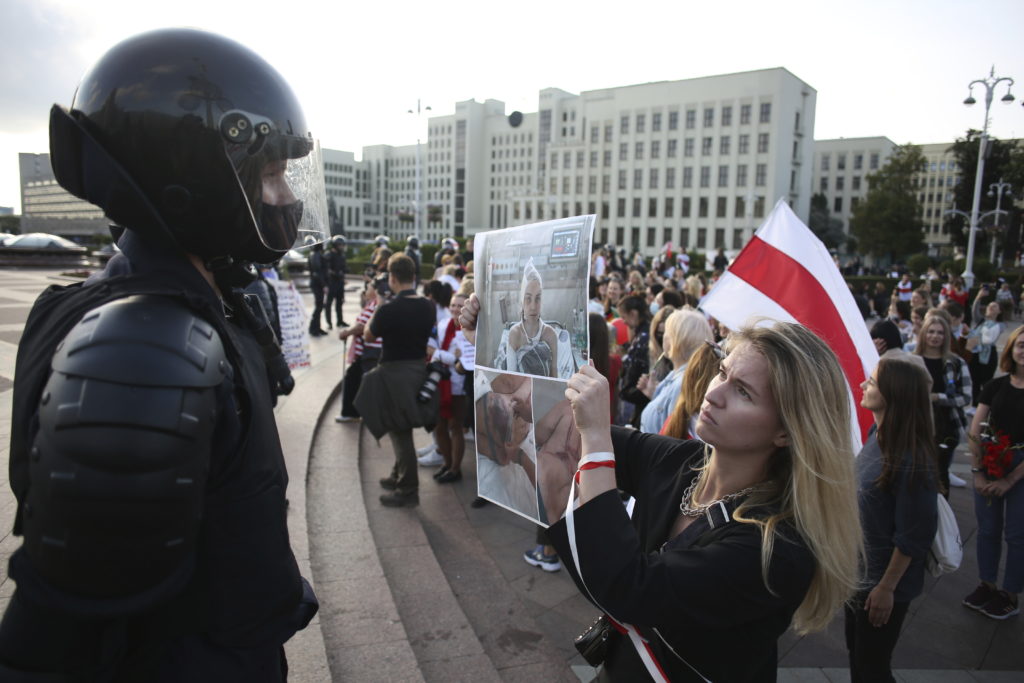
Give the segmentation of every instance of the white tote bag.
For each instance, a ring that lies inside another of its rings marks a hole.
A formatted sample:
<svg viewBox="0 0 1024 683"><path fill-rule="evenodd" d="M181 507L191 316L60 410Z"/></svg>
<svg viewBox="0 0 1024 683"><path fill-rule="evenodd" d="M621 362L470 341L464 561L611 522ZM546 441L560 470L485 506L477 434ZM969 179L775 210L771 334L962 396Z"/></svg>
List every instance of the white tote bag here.
<svg viewBox="0 0 1024 683"><path fill-rule="evenodd" d="M961 564L963 552L963 546L955 516L948 502L941 494L937 494L937 506L938 522L936 534L926 562L926 566L931 574L937 577L957 570Z"/></svg>

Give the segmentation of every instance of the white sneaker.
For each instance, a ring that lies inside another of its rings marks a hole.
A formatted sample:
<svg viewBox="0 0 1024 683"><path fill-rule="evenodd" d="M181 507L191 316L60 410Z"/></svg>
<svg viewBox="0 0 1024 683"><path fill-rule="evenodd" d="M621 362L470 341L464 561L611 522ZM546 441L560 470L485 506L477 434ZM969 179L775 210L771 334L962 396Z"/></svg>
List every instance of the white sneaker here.
<svg viewBox="0 0 1024 683"><path fill-rule="evenodd" d="M465 441L470 442L475 442L475 434L474 430L469 430L464 433L464 437Z"/></svg>
<svg viewBox="0 0 1024 683"><path fill-rule="evenodd" d="M444 463L444 459L442 455L435 450L431 453L417 458L420 467L433 467L438 466Z"/></svg>
<svg viewBox="0 0 1024 683"><path fill-rule="evenodd" d="M966 487L967 483L966 481L950 471L949 476L950 485L953 487L962 488Z"/></svg>
<svg viewBox="0 0 1024 683"><path fill-rule="evenodd" d="M416 452L418 457L429 455L431 453L436 451L436 444L432 442L426 446L419 448Z"/></svg>

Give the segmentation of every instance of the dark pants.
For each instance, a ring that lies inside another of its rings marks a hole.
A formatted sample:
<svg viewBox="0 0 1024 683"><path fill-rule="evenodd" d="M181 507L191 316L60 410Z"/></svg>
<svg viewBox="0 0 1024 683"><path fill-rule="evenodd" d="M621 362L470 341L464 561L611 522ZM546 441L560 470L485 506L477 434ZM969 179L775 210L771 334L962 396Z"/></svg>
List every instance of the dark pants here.
<svg viewBox="0 0 1024 683"><path fill-rule="evenodd" d="M937 434L936 445L937 449L940 485L940 491L944 497L948 499L950 486L949 469L953 459L956 447L959 441L958 436L947 436L943 437Z"/></svg>
<svg viewBox="0 0 1024 683"><path fill-rule="evenodd" d="M324 288L322 282L315 280L310 280L310 286L314 301L314 310L311 316L309 329L311 332L322 330L321 323L321 314L324 308Z"/></svg>
<svg viewBox="0 0 1024 683"><path fill-rule="evenodd" d="M976 350L974 355L969 363L969 368L972 384L972 404L977 405L981 390L984 384L991 380L995 372L997 364L997 356L996 349L992 348L989 357L989 363L983 365L980 361Z"/></svg>
<svg viewBox="0 0 1024 683"><path fill-rule="evenodd" d="M418 464L412 429L388 432L395 452L395 463L391 475L397 483L396 491L401 494L412 494L418 492Z"/></svg>
<svg viewBox="0 0 1024 683"><path fill-rule="evenodd" d="M895 602L889 620L886 624L878 628L871 625L868 619L868 613L864 608L864 601L868 594L864 592L860 594L844 608L845 616L845 635L849 656L851 683L876 683L895 682L891 669L891 657L910 603L906 602Z"/></svg>
<svg viewBox="0 0 1024 683"><path fill-rule="evenodd" d="M344 301L344 287L345 283L343 279L339 279L330 283L327 288L327 294L324 306L324 313L327 324L331 325L332 318L331 314L332 304L335 312L334 320L339 326L342 322L342 305Z"/></svg>
<svg viewBox="0 0 1024 683"><path fill-rule="evenodd" d="M342 388L342 400L341 415L345 417L361 417L354 403L357 394L364 374L376 366L378 358L369 359L360 357L350 364L345 373Z"/></svg>

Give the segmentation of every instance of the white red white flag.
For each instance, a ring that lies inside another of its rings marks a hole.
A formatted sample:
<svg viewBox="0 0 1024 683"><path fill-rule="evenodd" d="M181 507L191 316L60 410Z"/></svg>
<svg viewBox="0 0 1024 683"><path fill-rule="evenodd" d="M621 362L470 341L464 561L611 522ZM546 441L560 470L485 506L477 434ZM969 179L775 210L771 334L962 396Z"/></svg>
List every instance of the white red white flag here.
<svg viewBox="0 0 1024 683"><path fill-rule="evenodd" d="M701 309L731 329L738 329L756 316L782 321L798 322L816 333L837 355L849 388L854 450L858 452L873 421L871 413L860 407L861 384L878 363L878 355L859 310L842 276L825 246L796 216L785 201L780 199L769 216L701 303Z"/></svg>

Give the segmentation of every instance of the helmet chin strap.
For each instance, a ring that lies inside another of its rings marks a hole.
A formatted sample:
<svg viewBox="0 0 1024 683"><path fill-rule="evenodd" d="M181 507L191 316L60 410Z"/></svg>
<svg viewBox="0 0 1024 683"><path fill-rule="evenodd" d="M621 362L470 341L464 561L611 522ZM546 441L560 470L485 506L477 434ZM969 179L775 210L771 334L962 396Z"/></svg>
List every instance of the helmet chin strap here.
<svg viewBox="0 0 1024 683"><path fill-rule="evenodd" d="M229 255L204 259L204 266L211 272L218 287L225 294L232 289L245 287L254 281L257 277L255 270L251 263L244 261L237 261Z"/></svg>

